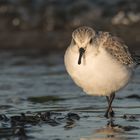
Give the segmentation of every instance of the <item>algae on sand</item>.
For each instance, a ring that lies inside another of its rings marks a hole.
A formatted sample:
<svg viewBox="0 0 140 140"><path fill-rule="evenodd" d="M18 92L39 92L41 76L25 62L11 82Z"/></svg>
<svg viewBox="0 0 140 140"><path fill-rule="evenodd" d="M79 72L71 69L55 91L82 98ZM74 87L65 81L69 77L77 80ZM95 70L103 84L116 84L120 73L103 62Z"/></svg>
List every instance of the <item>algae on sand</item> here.
<svg viewBox="0 0 140 140"><path fill-rule="evenodd" d="M65 100L65 99L58 96L41 96L37 97L29 97L28 100L29 101L36 103L42 103L51 101L56 102L56 101Z"/></svg>

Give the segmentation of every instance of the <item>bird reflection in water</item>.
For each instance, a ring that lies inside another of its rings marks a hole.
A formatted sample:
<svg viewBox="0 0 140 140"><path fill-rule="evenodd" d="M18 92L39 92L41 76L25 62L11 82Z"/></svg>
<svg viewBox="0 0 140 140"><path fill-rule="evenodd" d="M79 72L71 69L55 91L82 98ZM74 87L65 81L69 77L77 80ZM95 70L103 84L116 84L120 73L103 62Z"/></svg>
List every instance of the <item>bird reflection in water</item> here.
<svg viewBox="0 0 140 140"><path fill-rule="evenodd" d="M109 121L105 127L98 129L97 128L93 135L89 136L91 137L80 138L80 140L128 140L129 138L124 135L127 130L128 132L130 128L128 127L130 126L122 126L114 123L114 120L110 119L112 120L109 120Z"/></svg>

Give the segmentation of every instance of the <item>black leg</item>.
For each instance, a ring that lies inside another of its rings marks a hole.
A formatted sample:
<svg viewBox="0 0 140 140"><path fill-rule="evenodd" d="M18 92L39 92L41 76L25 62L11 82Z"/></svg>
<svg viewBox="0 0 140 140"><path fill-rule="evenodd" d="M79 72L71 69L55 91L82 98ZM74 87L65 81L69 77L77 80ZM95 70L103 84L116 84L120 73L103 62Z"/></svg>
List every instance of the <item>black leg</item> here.
<svg viewBox="0 0 140 140"><path fill-rule="evenodd" d="M114 117L114 113L115 114L111 106L109 112L109 113L111 117ZM111 97L106 96L106 98L109 106L110 98Z"/></svg>
<svg viewBox="0 0 140 140"><path fill-rule="evenodd" d="M110 95L110 99L109 97L107 97L108 103L108 108L104 116L107 118L109 117L109 114L112 118L114 115L114 113L111 106L113 101L115 97L115 93L113 93Z"/></svg>

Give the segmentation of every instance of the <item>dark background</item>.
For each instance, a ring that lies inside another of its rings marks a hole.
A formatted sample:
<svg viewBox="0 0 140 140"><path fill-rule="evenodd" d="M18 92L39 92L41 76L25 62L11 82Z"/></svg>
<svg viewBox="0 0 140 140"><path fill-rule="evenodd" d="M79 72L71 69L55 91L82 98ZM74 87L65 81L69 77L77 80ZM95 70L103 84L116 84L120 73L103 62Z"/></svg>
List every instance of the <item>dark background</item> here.
<svg viewBox="0 0 140 140"><path fill-rule="evenodd" d="M140 0L0 0L0 48L25 48L23 49L31 48L45 48L46 51L51 50L58 50L56 49L64 50L69 44L71 37L71 32L76 28L83 25L87 25L92 27L96 30L100 30L109 31L114 34L121 37L131 49L135 51L139 51L140 38L139 34L140 34Z"/></svg>

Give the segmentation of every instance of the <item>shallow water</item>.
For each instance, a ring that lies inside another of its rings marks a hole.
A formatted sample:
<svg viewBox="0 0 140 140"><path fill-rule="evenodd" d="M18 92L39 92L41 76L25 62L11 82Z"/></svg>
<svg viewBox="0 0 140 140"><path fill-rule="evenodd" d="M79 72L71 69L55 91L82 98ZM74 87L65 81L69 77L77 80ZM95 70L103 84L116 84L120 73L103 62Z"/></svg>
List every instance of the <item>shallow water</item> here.
<svg viewBox="0 0 140 140"><path fill-rule="evenodd" d="M20 113L25 113L29 112L34 113L39 112L50 111L58 113L62 113L58 117L60 118L70 112L76 113L80 116L80 120L76 120L72 126L67 128L66 125L68 122L64 121L60 121L60 125L52 126L42 122L38 124L34 125L27 125L25 129L26 137L13 136L10 131L10 125L1 121L0 128L2 131L5 128L9 133L0 132L0 137L2 140L13 139L26 139L47 140L45 139L54 140L113 140L129 140L133 139L138 140L140 139L140 97L139 93L140 89L140 68L137 69L135 75L133 79L128 86L117 94L113 104L114 109L116 113L116 117L111 121L103 117L107 104L105 97L94 97L88 96L79 88L75 85L66 72L64 67L63 60L63 52L53 53L49 53L45 50L34 49L24 50L20 49L18 50L1 50L0 53L0 109L1 107L0 114L4 114L9 117L16 115L20 115Z"/></svg>

